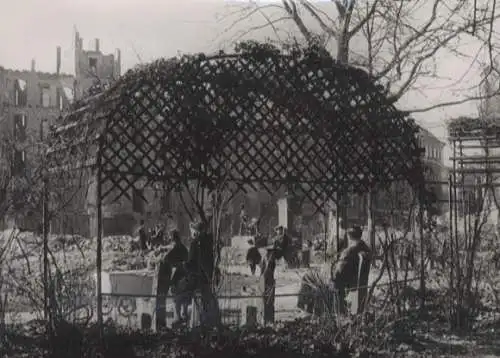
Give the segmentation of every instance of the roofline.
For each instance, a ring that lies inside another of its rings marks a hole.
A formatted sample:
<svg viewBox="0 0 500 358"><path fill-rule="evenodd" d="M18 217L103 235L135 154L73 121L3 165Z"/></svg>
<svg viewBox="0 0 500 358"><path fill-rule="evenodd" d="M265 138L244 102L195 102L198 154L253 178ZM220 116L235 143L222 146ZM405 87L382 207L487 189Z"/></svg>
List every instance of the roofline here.
<svg viewBox="0 0 500 358"><path fill-rule="evenodd" d="M419 124L417 125L420 131L421 130L422 130L428 135L441 144L443 147L446 146L446 142L443 141L436 136L429 130L423 126Z"/></svg>
<svg viewBox="0 0 500 358"><path fill-rule="evenodd" d="M51 72L35 71L34 73L38 75L51 76L57 77L54 79L61 78L70 78L74 80L75 76L67 73L61 73L57 74L56 72ZM33 73L33 71L26 69L21 70L17 69L6 68L2 66L0 66L0 72L5 71L3 72L8 72L16 74L26 74Z"/></svg>

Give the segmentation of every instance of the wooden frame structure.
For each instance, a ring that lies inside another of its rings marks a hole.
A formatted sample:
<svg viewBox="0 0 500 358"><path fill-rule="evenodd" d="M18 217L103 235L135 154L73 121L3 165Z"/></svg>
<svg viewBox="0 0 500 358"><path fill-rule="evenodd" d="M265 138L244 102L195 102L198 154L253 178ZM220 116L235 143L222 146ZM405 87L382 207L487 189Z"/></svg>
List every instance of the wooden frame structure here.
<svg viewBox="0 0 500 358"><path fill-rule="evenodd" d="M129 71L110 88L78 103L73 111L63 118L53 133L49 157L53 172L89 169L95 174L97 186L97 306L98 322L102 326L101 268L102 260L102 201L130 197L129 190L159 182L174 191L182 182L197 181L208 191L220 184L222 176L229 184L226 189L234 192L251 188L272 193L284 186L290 193L313 203L319 212L323 209L325 200L334 200L347 184L350 191L363 193L396 180L407 180L417 189L424 187L420 151L416 137L418 129L414 122L388 102L385 94L364 71L339 64L331 58L308 49L300 53L284 54L276 50L259 48L234 55L207 56L202 54L158 61Z"/></svg>
<svg viewBox="0 0 500 358"><path fill-rule="evenodd" d="M448 126L449 141L452 148L452 168L449 176L450 198L450 221L454 227L453 231L457 236L459 209L464 213L469 211L475 197L486 195L486 191L500 187L500 182L496 179L500 178L500 143L500 124L497 118L479 118L459 117L452 120ZM468 232L467 220L464 220L464 231ZM468 192L468 196L462 194L460 199L458 191L462 193Z"/></svg>

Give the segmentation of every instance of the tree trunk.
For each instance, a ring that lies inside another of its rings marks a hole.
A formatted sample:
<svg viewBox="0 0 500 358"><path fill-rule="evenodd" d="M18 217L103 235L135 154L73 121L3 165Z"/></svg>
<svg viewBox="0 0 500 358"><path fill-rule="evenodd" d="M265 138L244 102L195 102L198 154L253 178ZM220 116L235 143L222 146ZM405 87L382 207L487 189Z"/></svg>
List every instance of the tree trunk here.
<svg viewBox="0 0 500 358"><path fill-rule="evenodd" d="M337 42L337 61L343 64L348 64L349 58L349 41L348 34L344 32L341 32L338 37Z"/></svg>

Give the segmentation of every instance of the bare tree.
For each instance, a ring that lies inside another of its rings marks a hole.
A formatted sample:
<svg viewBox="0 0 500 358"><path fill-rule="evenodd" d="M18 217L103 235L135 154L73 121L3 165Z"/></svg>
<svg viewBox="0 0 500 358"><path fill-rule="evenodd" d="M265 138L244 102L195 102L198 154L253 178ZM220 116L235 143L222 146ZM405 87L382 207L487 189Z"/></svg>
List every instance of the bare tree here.
<svg viewBox="0 0 500 358"><path fill-rule="evenodd" d="M391 100L396 102L409 91L422 91L428 84L444 79L440 74L443 64L438 64L437 59L458 58L469 63L467 72L452 79L445 79L455 88L465 82L465 78L473 67L489 69L482 72L478 84L461 88L465 93L460 99L437 103L410 110L414 112L424 112L440 107L459 104L484 98L485 94L476 94L480 85L493 74L499 72L494 60L494 54L498 49L498 35L493 28L499 16L496 10L496 0L475 1L465 0L432 0L410 1L378 0L359 1L355 0L334 0L320 3L308 0L283 0L264 5L257 1L249 1L232 12L225 18L237 17L227 29L227 32L243 21L258 16L264 17L264 23L239 32L239 37L244 36L249 32L270 26L278 36L281 24L288 22L295 24L305 43L322 46L335 56L338 61L361 67L367 70L379 84L384 85ZM499 94L500 88L496 88L488 96Z"/></svg>
<svg viewBox="0 0 500 358"><path fill-rule="evenodd" d="M243 21L261 15L264 19L264 23L245 30L238 35L245 36L249 32L270 26L279 38L280 24L288 22L295 25L306 44L323 48L335 56L338 61L363 68L385 89L390 100L395 103L410 91L422 92L428 85L444 79L441 74L443 64L438 64L436 59L453 58L469 62L468 70L459 77L447 81L452 83L450 87L461 86L473 67L481 69L477 85L463 87L464 93L460 99L435 103L412 109L411 112L424 112L441 107L456 105L495 96L500 93L500 87L495 86L487 93L478 91L484 82L499 72L494 59L494 54L498 49L498 36L493 28L499 16L496 10L496 0L488 0L480 2L467 0L433 0L411 1L377 0L362 1L352 0L335 0L319 3L308 0L283 0L270 4L263 4L253 0L243 5L234 5L238 8L227 17L237 16L227 30L231 30ZM374 193L369 190L367 204L369 235L372 247L375 243L374 224L372 210ZM471 49L471 40L478 44ZM302 42L295 39L295 46Z"/></svg>

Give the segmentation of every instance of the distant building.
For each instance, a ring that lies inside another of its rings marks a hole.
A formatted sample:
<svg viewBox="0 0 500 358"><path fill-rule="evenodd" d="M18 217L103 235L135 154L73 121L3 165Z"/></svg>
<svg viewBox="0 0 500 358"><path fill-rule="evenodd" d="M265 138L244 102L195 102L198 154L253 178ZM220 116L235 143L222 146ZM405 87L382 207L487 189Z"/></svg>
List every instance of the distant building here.
<svg viewBox="0 0 500 358"><path fill-rule="evenodd" d="M436 199L438 200L441 211L446 210L447 206L446 201L448 197L446 181L447 181L448 171L444 163L443 151L445 146L445 143L439 139L429 131L422 127L420 127L419 138L420 147L424 149L423 160L425 171L425 178L428 182L426 188L431 190L436 195Z"/></svg>
<svg viewBox="0 0 500 358"><path fill-rule="evenodd" d="M422 158L424 166L426 183L426 187L434 192L439 203L438 206L442 210L445 205L443 201L447 198L446 185L442 183L447 180L447 170L444 164L443 151L445 144L429 131L421 126L418 136L419 145L424 151ZM376 223L384 222L394 225L404 225L408 220L407 215L410 204L411 193L409 186L405 183L395 183L387 193L377 193L374 200L373 206ZM349 225L354 223L362 225L366 224L367 220L367 195L351 195L344 200L340 209L341 217L344 217Z"/></svg>
<svg viewBox="0 0 500 358"><path fill-rule="evenodd" d="M57 46L55 72L51 73L36 71L36 63L33 58L30 70L23 70L7 69L0 66L0 137L11 140L16 146L3 148L4 152L0 154L0 172L2 176L9 175L28 175L33 166L29 163L36 150L41 149L38 145L47 134L50 126L73 102L77 98L84 95L92 85L99 81L107 83L120 76L121 68L120 50L117 50L117 55L105 55L100 51L98 38L94 50L84 50L82 46L82 40L76 31L75 62L75 75L61 73L61 48ZM0 186L0 204L5 198L5 187Z"/></svg>
<svg viewBox="0 0 500 358"><path fill-rule="evenodd" d="M60 73L60 49L57 47L56 58L56 73L48 73L37 71L35 60L32 61L30 70L13 70L0 67L0 136L3 143L3 151L0 155L2 159L0 167L1 174L4 179L1 191L0 201L5 200L5 184L12 175L29 177L33 167L30 163L36 151L41 150L41 142L47 133L50 126L60 114L63 109L67 108L73 99L73 76Z"/></svg>
<svg viewBox="0 0 500 358"><path fill-rule="evenodd" d="M83 47L83 40L80 36L79 32L75 32L75 78L76 96L79 98L93 85L97 82L107 84L119 78L121 74L121 51L117 49L116 54L103 54L100 49L100 40L95 38L95 48L91 50L85 50Z"/></svg>

